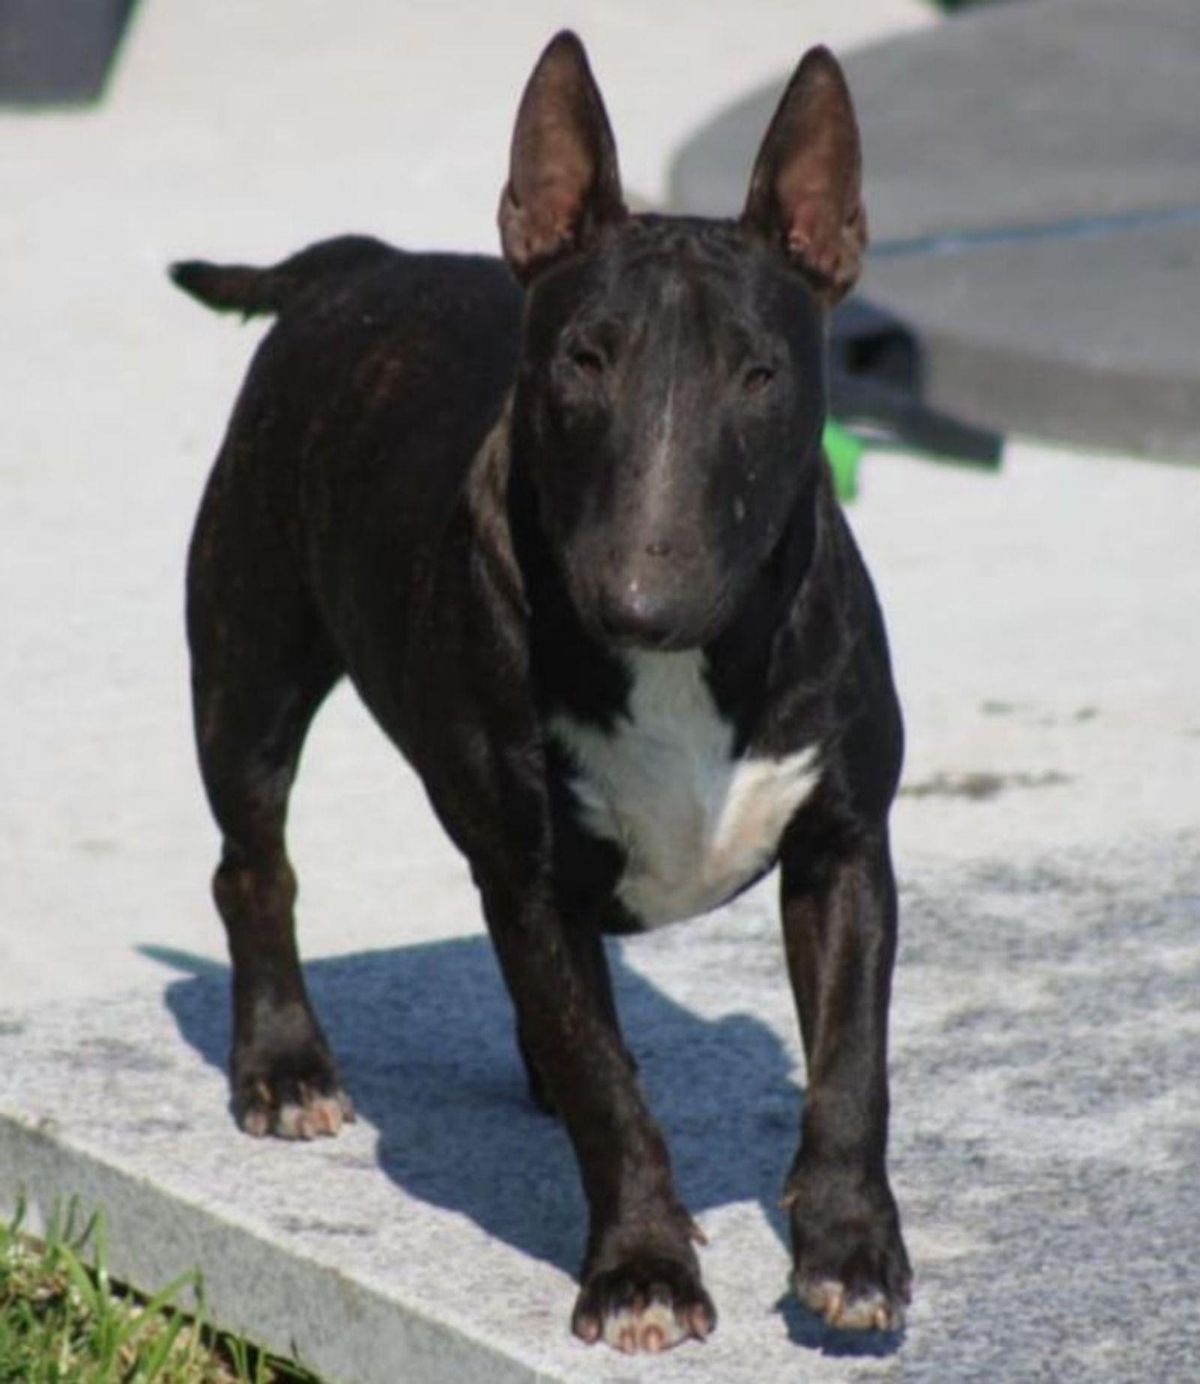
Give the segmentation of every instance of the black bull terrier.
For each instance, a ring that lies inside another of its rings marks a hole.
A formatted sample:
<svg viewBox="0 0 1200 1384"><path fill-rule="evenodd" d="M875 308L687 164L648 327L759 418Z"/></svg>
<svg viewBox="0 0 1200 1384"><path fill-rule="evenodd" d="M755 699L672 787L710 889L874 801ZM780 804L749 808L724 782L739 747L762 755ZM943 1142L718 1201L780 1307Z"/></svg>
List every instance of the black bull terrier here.
<svg viewBox="0 0 1200 1384"><path fill-rule="evenodd" d="M268 270L190 262L173 270L183 288L215 307L279 315L251 367L203 500L189 555L188 612L198 758L224 847L213 885L233 964L232 1104L245 1131L297 1139L335 1133L353 1111L306 993L292 924L296 882L285 851L285 814L303 740L316 709L343 673L422 778L439 820L468 859L515 1011L533 1097L563 1118L577 1155L591 1218L572 1327L581 1339L652 1352L710 1332L716 1322L693 1245L704 1240L676 1192L665 1142L645 1103L617 1020L601 933L634 931L715 909L779 862L786 953L808 1065L801 1142L785 1184L799 1298L838 1327L897 1329L911 1275L886 1174L886 1021L896 936L896 899L886 821L902 758L902 732L880 612L821 454L827 312L857 279L865 237L857 127L843 74L827 50L813 49L798 67L767 132L737 222L627 214L608 119L579 40L563 32L544 51L521 98L499 218L505 259L400 252L365 237L326 241Z"/></svg>

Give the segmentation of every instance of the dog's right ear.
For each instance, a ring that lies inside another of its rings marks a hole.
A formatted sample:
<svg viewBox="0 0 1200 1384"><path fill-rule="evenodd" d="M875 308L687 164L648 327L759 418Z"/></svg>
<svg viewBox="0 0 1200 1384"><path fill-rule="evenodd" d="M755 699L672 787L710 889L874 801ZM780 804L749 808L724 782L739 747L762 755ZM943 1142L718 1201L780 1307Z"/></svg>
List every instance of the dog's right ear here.
<svg viewBox="0 0 1200 1384"><path fill-rule="evenodd" d="M527 84L520 103L512 142L509 179L502 193L498 217L504 256L517 278L525 283L559 257L585 247L603 226L622 220L627 215L621 192L615 144L601 96L593 78L582 43L574 33L564 30L554 37L543 52Z"/></svg>

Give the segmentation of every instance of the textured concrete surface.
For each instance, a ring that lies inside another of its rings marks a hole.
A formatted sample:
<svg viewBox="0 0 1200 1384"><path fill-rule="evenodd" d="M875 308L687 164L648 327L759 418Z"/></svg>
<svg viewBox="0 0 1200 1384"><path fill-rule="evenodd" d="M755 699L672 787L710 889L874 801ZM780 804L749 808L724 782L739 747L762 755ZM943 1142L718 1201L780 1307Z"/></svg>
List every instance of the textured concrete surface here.
<svg viewBox="0 0 1200 1384"><path fill-rule="evenodd" d="M67 1183L109 1207L115 1271L161 1278L200 1261L218 1314L340 1379L365 1384L410 1380L717 1380L748 1384L774 1379L1067 1380L1187 1379L1200 1350L1194 1236L1200 1204L1193 1171L1200 1148L1200 1020L1193 1001L1200 978L1200 834L1193 832L1095 855L1071 850L1016 860L982 851L971 864L909 875L894 1031L893 1172L917 1269L917 1297L904 1338L859 1340L822 1331L788 1296L779 1185L794 1145L800 1071L776 928L763 899L621 946L618 1000L649 1091L671 1140L682 1191L711 1239L701 1258L722 1319L712 1341L648 1363L581 1346L565 1332L580 1237L581 1201L563 1133L528 1105L495 964L483 939L466 938L320 960L309 973L364 1119L339 1141L297 1146L251 1142L224 1115L225 976L174 955L164 997L148 991L4 1019L0 1063L12 1077L0 1102L0 1160L45 1206ZM986 820L986 807L968 797L959 810Z"/></svg>
<svg viewBox="0 0 1200 1384"><path fill-rule="evenodd" d="M917 325L924 345L928 399L978 423L1098 448L1200 462L1200 208L1195 218L1172 225L1114 231L1094 237L964 244L944 253L877 258L864 277L863 293Z"/></svg>
<svg viewBox="0 0 1200 1384"><path fill-rule="evenodd" d="M1110 451L1200 459L1200 165L1194 153L1200 116L1200 29L1194 0L1030 0L981 9L930 31L869 46L850 55L846 65L863 129L868 210L874 249L863 293L902 314L920 330L928 351L930 402L994 426ZM692 136L672 163L670 194L680 208L705 212L727 207L743 194L745 168L788 73L783 59L776 81L723 112Z"/></svg>
<svg viewBox="0 0 1200 1384"><path fill-rule="evenodd" d="M182 552L203 477L258 330L207 316L168 289L161 265L182 254L277 256L319 234L360 228L407 243L489 247L512 105L535 50L555 23L576 22L591 43L633 188L660 194L670 149L720 105L762 84L810 40L844 42L930 21L917 3L621 6L333 6L296 0L185 7L148 3L109 104L96 114L0 118L7 198L0 224L0 378L6 403L0 427L0 913L0 1202L26 1186L41 1207L74 1191L109 1208L117 1268L149 1287L199 1261L220 1316L348 1381L680 1378L1185 1379L1196 1356L1197 973L1200 969L1199 475L1191 471L1014 444L998 477L872 454L852 516L884 599L909 726L909 760L894 827L905 911L894 1015L894 1168L919 1281L910 1332L888 1355L849 1356L787 1301L776 1194L793 1144L802 1074L767 886L714 918L625 944L618 956L622 1009L690 1200L713 1240L703 1262L723 1318L712 1344L640 1366L583 1349L565 1335L583 1214L562 1133L525 1106L507 1009L464 868L441 838L415 782L348 694L335 695L311 738L291 821L311 979L364 1117L341 1141L300 1148L252 1143L231 1128L219 1066L227 1038L222 939L205 886L216 846L192 766L181 621Z"/></svg>

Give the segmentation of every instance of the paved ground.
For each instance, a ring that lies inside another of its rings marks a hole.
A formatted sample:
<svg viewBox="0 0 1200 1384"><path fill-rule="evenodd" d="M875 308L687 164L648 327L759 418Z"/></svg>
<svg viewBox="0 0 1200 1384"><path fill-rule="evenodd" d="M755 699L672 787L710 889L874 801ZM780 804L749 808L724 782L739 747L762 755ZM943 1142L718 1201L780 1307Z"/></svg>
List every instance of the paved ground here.
<svg viewBox="0 0 1200 1384"><path fill-rule="evenodd" d="M1195 132L1200 122L1200 29L1194 0L1054 0L1050 5L1026 3L982 7L953 23L858 50L846 65L861 113L873 253L863 291L915 323L925 340L931 400L992 425L1104 450L1200 460L1200 391L1196 387L1196 321L1200 313L1200 179ZM742 167L773 108L785 73L721 113L692 135L672 163L670 187L677 205L704 212L726 206L742 186Z"/></svg>
<svg viewBox="0 0 1200 1384"><path fill-rule="evenodd" d="M811 38L844 43L927 20L914 3L620 6L404 7L380 3L172 7L149 1L110 106L98 114L0 118L0 157L11 192L0 220L2 592L0 798L0 1200L24 1181L44 1199L69 1188L100 1195L115 1216L118 1262L146 1282L200 1258L222 1313L352 1381L422 1379L628 1378L648 1374L564 1338L580 1211L561 1135L525 1109L504 1006L463 869L430 822L418 787L348 696L337 696L315 729L292 831L313 980L365 1117L346 1140L304 1149L250 1144L228 1126L218 1065L225 1040L221 943L204 885L216 846L191 765L180 614L182 553L200 484L257 330L208 318L165 286L160 266L180 254L272 257L326 231L368 229L410 244L487 246L514 96L542 37L566 16L591 40L632 188L661 196L670 151L719 106L763 83ZM1196 1264L1200 942L1200 644L1193 635L1200 598L1200 474L1139 461L1089 457L1017 441L996 478L875 454L852 516L884 595L911 734L906 786L895 817L905 919L895 1010L895 1169L920 1285L909 1336L849 1359L782 1297L786 1259L772 1202L790 1148L801 1072L766 889L705 922L625 944L619 955L623 1010L692 1202L713 1239L704 1261L723 1319L713 1345L653 1364L661 1378L690 1378L1183 1379L1199 1353Z"/></svg>
<svg viewBox="0 0 1200 1384"><path fill-rule="evenodd" d="M309 973L364 1119L337 1142L297 1147L246 1141L224 1118L225 976L182 954L162 955L164 985L86 1005L57 1005L0 1024L0 1062L15 1082L0 1109L20 1109L20 1124L0 1120L0 1154L44 1200L65 1182L110 1208L116 1268L160 1280L201 1259L218 1313L353 1384L417 1380L708 1380L739 1384L788 1379L1183 1381L1195 1370L1200 1329L1189 1307L1200 1287L1194 1252L1200 1119L1197 1103L1200 873L1194 833L1107 851L998 852L986 836L989 806L958 803L983 834L970 863L907 869L904 942L895 1007L893 1166L919 1282L907 1336L859 1341L824 1332L788 1298L779 1185L794 1146L801 1069L774 921L761 895L711 919L628 944L615 954L620 1006L648 1088L672 1145L682 1190L711 1240L702 1262L723 1319L712 1341L647 1365L581 1346L565 1333L583 1211L564 1135L528 1105L494 961L483 938L470 937L342 955L312 964ZM1067 787L1022 791L1071 801Z"/></svg>

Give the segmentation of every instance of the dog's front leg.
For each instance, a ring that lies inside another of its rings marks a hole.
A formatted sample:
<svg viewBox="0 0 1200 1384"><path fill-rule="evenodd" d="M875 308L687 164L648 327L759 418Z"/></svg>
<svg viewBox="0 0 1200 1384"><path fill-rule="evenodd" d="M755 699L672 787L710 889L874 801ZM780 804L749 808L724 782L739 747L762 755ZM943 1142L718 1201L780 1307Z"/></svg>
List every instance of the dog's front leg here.
<svg viewBox="0 0 1200 1384"><path fill-rule="evenodd" d="M792 838L785 846L782 864L782 916L789 971L798 1009L807 1063L807 1081L800 1148L786 1182L784 1202L790 1213L796 1294L835 1327L898 1330L910 1292L911 1274L886 1170L888 1104L886 1027L896 938L896 894L885 829L880 828L849 844L841 840L815 851L813 839Z"/></svg>
<svg viewBox="0 0 1200 1384"><path fill-rule="evenodd" d="M571 940L549 884L522 889L483 887L485 912L517 1014L522 1040L568 1130L577 1155L590 1215L590 1227L572 1328L587 1343L601 1339L625 1352L662 1350L692 1336L703 1339L715 1325L715 1310L702 1285L694 1243L702 1237L675 1191L666 1144L643 1099L626 1052L599 991Z"/></svg>

